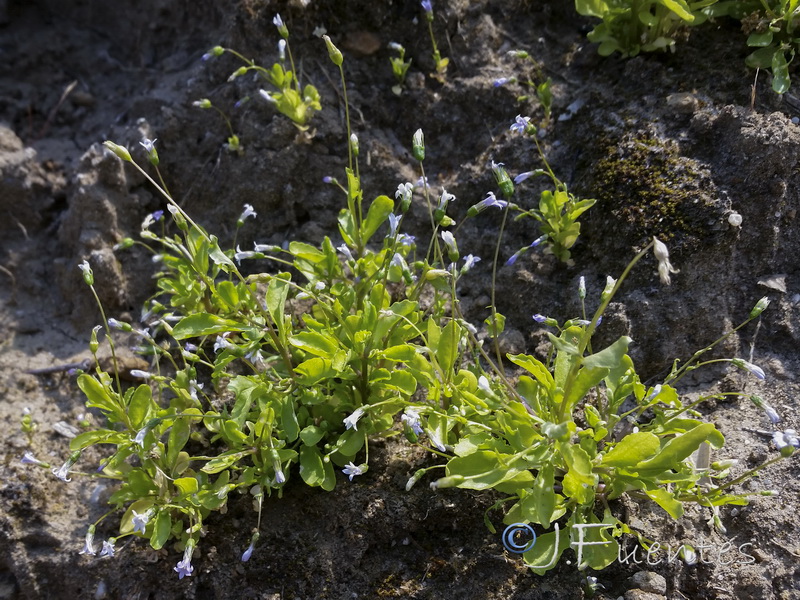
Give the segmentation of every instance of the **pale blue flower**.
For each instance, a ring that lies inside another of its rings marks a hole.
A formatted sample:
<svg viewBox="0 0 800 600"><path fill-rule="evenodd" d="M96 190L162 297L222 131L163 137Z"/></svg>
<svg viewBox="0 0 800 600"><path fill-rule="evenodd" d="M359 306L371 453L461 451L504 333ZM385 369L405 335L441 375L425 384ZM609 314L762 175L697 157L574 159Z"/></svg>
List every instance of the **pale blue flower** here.
<svg viewBox="0 0 800 600"><path fill-rule="evenodd" d="M433 9L432 8L432 0L422 0L421 5L423 9L426 13L432 13Z"/></svg>
<svg viewBox="0 0 800 600"><path fill-rule="evenodd" d="M348 262L354 262L355 260L349 248L345 243L335 248L339 251L339 252L343 254Z"/></svg>
<svg viewBox="0 0 800 600"><path fill-rule="evenodd" d="M150 379L153 375L146 371L135 369L131 369L129 373L131 377L141 379Z"/></svg>
<svg viewBox="0 0 800 600"><path fill-rule="evenodd" d="M153 509L149 509L143 513L139 514L135 509L132 509L132 518L133 532L136 533L146 534L146 527L154 513Z"/></svg>
<svg viewBox="0 0 800 600"><path fill-rule="evenodd" d="M217 353L221 350L228 349L234 346L229 342L222 336L218 335L216 338L213 348L215 353Z"/></svg>
<svg viewBox="0 0 800 600"><path fill-rule="evenodd" d="M530 125L530 117L523 117L520 115L515 116L515 122L508 128L512 131L520 133L525 133Z"/></svg>
<svg viewBox="0 0 800 600"><path fill-rule="evenodd" d="M538 323L544 323L547 319L547 317L541 314L537 314L539 313L533 315L532 319Z"/></svg>
<svg viewBox="0 0 800 600"><path fill-rule="evenodd" d="M61 467L57 468L52 468L51 471L58 479L64 482L69 482L72 480L68 476L69 470L74 463L69 460L68 459Z"/></svg>
<svg viewBox="0 0 800 600"><path fill-rule="evenodd" d="M742 359L735 358L731 360L732 363L739 368L740 368L749 372L761 380L765 380L765 375L764 371L760 367Z"/></svg>
<svg viewBox="0 0 800 600"><path fill-rule="evenodd" d="M234 257L238 264L241 264L241 260L245 260L250 259L255 257L260 253L253 251L242 251L238 245L237 246L236 251Z"/></svg>
<svg viewBox="0 0 800 600"><path fill-rule="evenodd" d="M104 557L106 556L111 557L115 557L115 550L114 546L116 539L112 537L107 540L102 542L102 548L100 553L100 557Z"/></svg>
<svg viewBox="0 0 800 600"><path fill-rule="evenodd" d="M402 233L400 233L397 238L397 243L402 246L409 247L415 244L415 236L410 235Z"/></svg>
<svg viewBox="0 0 800 600"><path fill-rule="evenodd" d="M460 272L465 273L471 269L472 269L475 264L481 261L480 257L470 254L465 257L465 263Z"/></svg>
<svg viewBox="0 0 800 600"><path fill-rule="evenodd" d="M49 464L39 460L35 458L35 456L30 452L25 452L21 460L21 464L34 464L38 466L45 467L49 467Z"/></svg>
<svg viewBox="0 0 800 600"><path fill-rule="evenodd" d="M408 266L403 256L396 252L390 262L390 266L397 267L401 269L404 272L408 270Z"/></svg>
<svg viewBox="0 0 800 600"><path fill-rule="evenodd" d="M191 559L194 547L190 539L186 547L182 560L178 562L174 569L178 574L178 575L181 580L185 576L191 576L194 569L191 563Z"/></svg>
<svg viewBox="0 0 800 600"><path fill-rule="evenodd" d="M344 474L349 476L351 482L355 476L363 475L365 471L362 466L358 466L352 462L348 463L342 471Z"/></svg>
<svg viewBox="0 0 800 600"><path fill-rule="evenodd" d="M400 221L400 217L392 213L388 217L389 225L390 229L388 237L392 238L395 237Z"/></svg>
<svg viewBox="0 0 800 600"><path fill-rule="evenodd" d="M277 101L272 95L269 91L263 89L259 89L259 95L270 104L277 104Z"/></svg>
<svg viewBox="0 0 800 600"><path fill-rule="evenodd" d="M280 15L276 14L273 19L272 21L275 26L280 29L281 28L285 26L283 21Z"/></svg>
<svg viewBox="0 0 800 600"><path fill-rule="evenodd" d="M527 179L536 173L535 171L529 171L527 172L523 172L516 176L513 180L515 184L519 184Z"/></svg>
<svg viewBox="0 0 800 600"><path fill-rule="evenodd" d="M493 83L493 87L500 87L513 80L513 78L510 78L503 77L496 79Z"/></svg>
<svg viewBox="0 0 800 600"><path fill-rule="evenodd" d="M401 417L401 421L407 425L415 434L420 435L423 431L420 421L420 416L417 410L412 407L407 407Z"/></svg>
<svg viewBox="0 0 800 600"><path fill-rule="evenodd" d="M494 207L501 209L503 209L507 206L508 202L504 200L498 200L493 192L488 192L487 197L472 207L470 213L478 214L487 208Z"/></svg>
<svg viewBox="0 0 800 600"><path fill-rule="evenodd" d="M438 203L437 210L446 211L448 204L457 198L454 195L449 193L443 187L442 191L442 195L441 195Z"/></svg>
<svg viewBox="0 0 800 600"><path fill-rule="evenodd" d="M788 430L774 432L772 438L774 444L779 451L786 447L791 446L796 448L800 448L800 439L798 436L796 431L792 429L786 429Z"/></svg>
<svg viewBox="0 0 800 600"><path fill-rule="evenodd" d="M95 532L95 525L90 525L88 529L85 537L85 541L83 549L78 554L85 554L95 556L96 552L93 545L93 540Z"/></svg>
<svg viewBox="0 0 800 600"><path fill-rule="evenodd" d="M254 550L255 543L251 543L242 555L241 560L241 562L248 562L251 557Z"/></svg>

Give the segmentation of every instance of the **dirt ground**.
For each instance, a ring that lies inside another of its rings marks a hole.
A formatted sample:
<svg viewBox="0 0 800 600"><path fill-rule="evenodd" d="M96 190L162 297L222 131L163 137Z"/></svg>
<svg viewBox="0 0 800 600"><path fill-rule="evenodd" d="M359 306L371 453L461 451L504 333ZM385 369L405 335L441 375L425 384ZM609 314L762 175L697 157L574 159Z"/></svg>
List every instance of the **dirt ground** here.
<svg viewBox="0 0 800 600"><path fill-rule="evenodd" d="M562 320L577 315L577 280L585 275L590 300L654 234L667 241L678 272L669 288L658 284L653 258L644 259L609 310L598 344L626 333L634 339L632 355L644 379L666 374L674 358L685 358L743 320L761 295L772 299L767 313L726 343L721 355L747 358L765 369L766 381L721 369L701 371L680 390L689 398L719 390L757 393L782 414L781 428L800 429L797 401L800 384L800 232L798 228L800 133L792 107L800 103L771 93L768 74L760 73L750 105L755 74L744 66L745 40L736 23L723 20L695 31L671 53L624 59L600 57L584 37L592 22L578 17L567 0L434 0L436 37L451 62L446 82L436 82L421 10L416 0L244 0L209 3L175 0L118 3L93 0L10 0L0 16L0 334L0 598L173 598L346 599L365 598L569 599L584 597L585 575L592 574L605 587L594 597L631 599L800 598L800 546L796 526L800 503L797 458L770 467L742 489L775 489L780 496L756 498L749 506L722 510L726 537L710 529L707 513L692 509L677 523L657 508L624 500L613 508L630 523L663 544L713 547L705 562L619 562L598 573L578 572L571 552L545 577L534 576L484 525L483 514L498 497L459 490L404 489L408 476L433 459L396 441L375 442L369 473L350 484L344 476L331 494L290 484L283 498L268 499L259 547L249 563L239 562L256 517L245 497L211 520L192 577L179 580L172 568L181 556L172 548L152 552L140 539L125 544L114 559L79 556L87 524L103 514L110 488L98 480L58 481L47 472L20 463L24 451L58 465L68 454L67 430L89 414L69 374L31 375L26 370L86 359L90 329L101 321L76 265L91 260L103 302L112 317L137 319L143 300L154 292L153 265L144 252L113 253L113 244L136 233L145 214L165 207L144 181L101 148L107 138L134 149L143 136L155 138L170 189L193 217L230 245L242 204L251 203L260 216L239 234L242 245L298 239L314 243L334 233L341 197L322 177L342 175L346 158L343 100L318 30L322 26L343 50L355 131L360 139L366 195L393 194L398 183L417 179L408 148L417 127L426 132L428 180L456 195L456 216L494 189L490 161L503 162L513 175L541 166L533 145L507 130L518 113L542 120L537 102L517 99L530 91L519 83L493 86L497 78L533 74L534 67L508 56L508 50L527 49L554 84L554 121L543 139L548 161L573 192L599 201L586 215L571 267L534 250L499 273L498 306L512 328L505 341L509 350L535 352L546 339L530 315L541 312ZM273 17L278 11L288 24L301 75L319 89L323 106L305 137L261 99L251 78L225 82L237 65L229 55L204 63L202 54L218 43L271 66L278 52ZM776 454L766 438L747 430L772 428L762 411L744 400L704 402L699 410L726 435L726 447L715 458L739 458L734 476ZM460 245L485 258L470 275L461 304L476 323L485 318L498 216L489 214L462 227ZM387 46L392 40L405 46L413 61L404 93L395 96ZM243 143L243 155L225 151L226 126L216 114L191 106L205 96L226 111ZM513 224L504 236L504 257L539 236L533 220ZM410 232L424 235L427 213L422 205L412 207ZM39 426L30 439L19 428L26 411ZM522 195L537 199L540 183L528 181ZM731 213L742 215L741 227L729 224ZM248 94L254 99L236 109L235 102ZM713 555L728 542L733 552ZM745 543L750 560L735 550Z"/></svg>

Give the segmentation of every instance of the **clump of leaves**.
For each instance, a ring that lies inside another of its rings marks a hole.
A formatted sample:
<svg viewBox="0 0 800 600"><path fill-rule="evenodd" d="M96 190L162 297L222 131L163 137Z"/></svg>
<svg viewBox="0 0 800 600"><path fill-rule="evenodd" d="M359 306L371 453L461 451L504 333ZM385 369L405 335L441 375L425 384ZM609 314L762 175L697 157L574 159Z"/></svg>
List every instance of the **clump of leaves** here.
<svg viewBox="0 0 800 600"><path fill-rule="evenodd" d="M689 26L696 26L708 19L703 9L716 3L718 0L575 0L576 11L581 15L599 18L603 20L588 35L589 40L599 44L598 51L603 57L619 51L623 56L635 56L641 52L670 49L674 48L676 33Z"/></svg>

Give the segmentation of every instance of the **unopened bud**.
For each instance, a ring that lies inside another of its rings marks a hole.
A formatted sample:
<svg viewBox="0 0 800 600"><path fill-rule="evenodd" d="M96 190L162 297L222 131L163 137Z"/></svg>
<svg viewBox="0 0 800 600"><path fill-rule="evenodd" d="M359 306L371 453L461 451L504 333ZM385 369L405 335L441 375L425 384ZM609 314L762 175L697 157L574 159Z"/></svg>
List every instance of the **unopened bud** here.
<svg viewBox="0 0 800 600"><path fill-rule="evenodd" d="M322 37L326 44L330 60L338 67L341 67L343 63L343 57L342 53L338 49L332 42L329 36L323 35Z"/></svg>
<svg viewBox="0 0 800 600"><path fill-rule="evenodd" d="M416 160L422 162L425 158L425 148L424 135L422 129L417 129L412 138L412 154Z"/></svg>
<svg viewBox="0 0 800 600"><path fill-rule="evenodd" d="M127 162L133 162L130 153L126 148L115 143L110 141L106 141L102 144L119 158Z"/></svg>
<svg viewBox="0 0 800 600"><path fill-rule="evenodd" d="M510 178L502 163L494 163L494 160L492 163L492 170L496 181L504 197L508 199L512 197L514 193L514 184Z"/></svg>
<svg viewBox="0 0 800 600"><path fill-rule="evenodd" d="M770 299L765 296L760 299L756 304L749 314L749 318L753 319L757 317L768 307L770 303Z"/></svg>
<svg viewBox="0 0 800 600"><path fill-rule="evenodd" d="M440 479L430 484L431 489L433 490L456 487L465 481L465 477L461 475L450 475Z"/></svg>

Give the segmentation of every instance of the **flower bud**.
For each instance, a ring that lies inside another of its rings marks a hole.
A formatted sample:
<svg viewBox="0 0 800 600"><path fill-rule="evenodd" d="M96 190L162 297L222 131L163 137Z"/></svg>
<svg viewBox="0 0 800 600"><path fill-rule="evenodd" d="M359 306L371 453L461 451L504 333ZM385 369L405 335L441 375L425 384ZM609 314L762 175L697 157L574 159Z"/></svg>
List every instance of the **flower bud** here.
<svg viewBox="0 0 800 600"><path fill-rule="evenodd" d="M288 29L287 27L281 18L279 14L276 14L272 22L277 28L279 33L284 39L288 39L289 35Z"/></svg>
<svg viewBox="0 0 800 600"><path fill-rule="evenodd" d="M121 159L127 162L133 162L130 153L126 148L115 143L110 141L105 141L103 144L105 147L116 155Z"/></svg>
<svg viewBox="0 0 800 600"><path fill-rule="evenodd" d="M431 489L433 490L456 487L465 481L465 477L461 475L452 475L441 478L430 484Z"/></svg>
<svg viewBox="0 0 800 600"><path fill-rule="evenodd" d="M415 484L423 477L426 472L426 469L418 469L408 481L406 485L406 491L410 491Z"/></svg>
<svg viewBox="0 0 800 600"><path fill-rule="evenodd" d="M425 160L425 150L424 135L422 129L417 129L412 138L412 154L415 159L421 162Z"/></svg>
<svg viewBox="0 0 800 600"><path fill-rule="evenodd" d="M514 184L510 178L502 163L496 163L492 160L492 168L495 179L504 197L508 199L512 197L514 193Z"/></svg>
<svg viewBox="0 0 800 600"><path fill-rule="evenodd" d="M349 139L349 144L353 154L356 158L359 154L359 141L357 135L354 133L352 133Z"/></svg>
<svg viewBox="0 0 800 600"><path fill-rule="evenodd" d="M206 98L192 102L192 106L203 109L208 109L212 107L212 104L210 100Z"/></svg>
<svg viewBox="0 0 800 600"><path fill-rule="evenodd" d="M83 278L86 284L91 286L94 282L93 272L87 260L83 260L78 266L82 272Z"/></svg>
<svg viewBox="0 0 800 600"><path fill-rule="evenodd" d="M770 303L770 299L765 296L760 299L756 304L749 314L749 318L753 319L757 317L768 307Z"/></svg>
<svg viewBox="0 0 800 600"><path fill-rule="evenodd" d="M343 57L342 53L338 49L332 42L329 36L323 35L322 37L326 44L330 60L338 67L341 67L343 63Z"/></svg>

